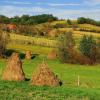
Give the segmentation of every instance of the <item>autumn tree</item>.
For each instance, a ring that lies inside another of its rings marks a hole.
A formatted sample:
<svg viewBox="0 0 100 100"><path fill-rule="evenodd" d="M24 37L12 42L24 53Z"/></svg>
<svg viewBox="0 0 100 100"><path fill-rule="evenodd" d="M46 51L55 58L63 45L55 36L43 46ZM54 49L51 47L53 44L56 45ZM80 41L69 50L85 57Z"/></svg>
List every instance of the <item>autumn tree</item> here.
<svg viewBox="0 0 100 100"><path fill-rule="evenodd" d="M74 39L73 38L72 32L66 32L65 34L60 36L59 39L58 53L58 54L60 61L64 63L69 62L70 58L70 52L69 51L74 47L75 43Z"/></svg>
<svg viewBox="0 0 100 100"><path fill-rule="evenodd" d="M8 33L0 31L0 55L1 57L4 56L5 50L6 50L6 46L8 42L9 38L10 37Z"/></svg>

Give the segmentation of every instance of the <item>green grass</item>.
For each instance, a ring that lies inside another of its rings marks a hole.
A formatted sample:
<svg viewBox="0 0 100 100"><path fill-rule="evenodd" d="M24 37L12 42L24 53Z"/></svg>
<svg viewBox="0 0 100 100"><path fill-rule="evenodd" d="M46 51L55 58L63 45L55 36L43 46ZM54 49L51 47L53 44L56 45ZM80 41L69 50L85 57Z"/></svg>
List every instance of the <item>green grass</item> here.
<svg viewBox="0 0 100 100"><path fill-rule="evenodd" d="M32 86L31 87L30 82L26 81L28 82L22 81L24 82L9 82L0 80L0 98L2 98L2 100L100 100L100 65L88 66L79 65L71 64L62 64L57 60L46 60L51 70L62 80L63 84L61 87L40 87ZM42 62L44 56L38 56L34 59L29 61L27 60L23 60L23 67L26 77L30 79L32 75L32 74L35 70L37 68L38 64ZM0 78L1 76L3 71L6 65L6 60L0 60ZM80 85L78 88L77 83L77 78L78 74L80 77Z"/></svg>
<svg viewBox="0 0 100 100"><path fill-rule="evenodd" d="M17 82L13 82L5 81L1 80L2 73L6 65L7 60L3 59L0 59L0 100L100 100L100 63L99 65L89 66L73 64L62 64L57 60L46 60L51 70L62 80L63 84L61 87L41 87L31 86L29 81ZM52 48L39 46L34 45L20 44L15 44L11 43L6 47L9 49L21 52L30 51L35 54L41 54L32 60L23 60L23 69L25 73L26 78L32 79L31 78L33 73L37 67L39 63L41 63L44 57L46 57L43 55L47 55L50 52ZM17 35L18 36L14 35L11 37L16 40L18 39L18 41L21 40L34 41L32 40L39 42L36 44L38 44L45 41L46 42L50 41L50 45L54 45L55 41L54 43L55 40L44 39L40 38L39 39L30 37ZM77 83L77 79L79 75L80 77L80 85L78 88ZM77 35L76 37L80 35L77 32L76 36Z"/></svg>
<svg viewBox="0 0 100 100"><path fill-rule="evenodd" d="M48 54L52 49L53 48L39 46L34 45L30 45L22 44L24 45L20 44L14 44L10 43L7 45L7 49L15 50L21 52L31 51L32 53L37 54Z"/></svg>
<svg viewBox="0 0 100 100"><path fill-rule="evenodd" d="M10 40L11 38L12 42L16 42L17 44L20 43L18 44L24 43L24 44L28 42L29 43L36 45L38 45L50 47L55 47L57 43L58 42L54 40L56 39L52 39L45 37L36 37L26 36L22 35L14 34L11 33L10 36Z"/></svg>

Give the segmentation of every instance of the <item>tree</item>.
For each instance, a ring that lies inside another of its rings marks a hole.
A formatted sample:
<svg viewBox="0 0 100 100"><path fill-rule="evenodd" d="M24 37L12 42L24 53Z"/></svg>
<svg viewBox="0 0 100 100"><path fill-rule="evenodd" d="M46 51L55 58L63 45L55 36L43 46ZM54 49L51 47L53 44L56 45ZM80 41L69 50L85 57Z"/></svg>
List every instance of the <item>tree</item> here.
<svg viewBox="0 0 100 100"><path fill-rule="evenodd" d="M42 14L40 15L31 16L27 15L23 15L20 17L21 16L16 16L9 18L5 16L1 15L0 16L0 23L7 24L14 23L12 24L25 25L34 25L43 23L48 22L54 21L59 19L58 18L53 16L54 15L48 14Z"/></svg>
<svg viewBox="0 0 100 100"><path fill-rule="evenodd" d="M96 60L96 42L92 35L90 36L88 36L84 35L81 40L80 43L79 50L80 48L81 53L88 57L92 62L95 62Z"/></svg>
<svg viewBox="0 0 100 100"><path fill-rule="evenodd" d="M96 21L92 19L88 18L81 17L77 19L78 24L86 24L84 23L89 24L100 26L100 21Z"/></svg>
<svg viewBox="0 0 100 100"><path fill-rule="evenodd" d="M11 24L12 23L15 24L20 23L21 20L20 20L19 16L16 16L10 19Z"/></svg>
<svg viewBox="0 0 100 100"><path fill-rule="evenodd" d="M70 58L70 54L69 51L74 47L75 43L74 39L73 38L72 32L69 32L65 33L65 34L60 36L59 39L58 53L58 54L60 61L64 63L69 62Z"/></svg>
<svg viewBox="0 0 100 100"><path fill-rule="evenodd" d="M72 25L72 23L70 19L68 19L67 22L69 25Z"/></svg>
<svg viewBox="0 0 100 100"><path fill-rule="evenodd" d="M0 23L3 23L8 24L10 21L8 17L1 15L0 16Z"/></svg>
<svg viewBox="0 0 100 100"><path fill-rule="evenodd" d="M82 24L86 23L86 19L83 17L81 17L77 19L78 24Z"/></svg>
<svg viewBox="0 0 100 100"><path fill-rule="evenodd" d="M6 48L7 42L8 44L9 37L10 37L8 33L0 31L0 56L2 57L4 55Z"/></svg>
<svg viewBox="0 0 100 100"><path fill-rule="evenodd" d="M100 38L98 38L97 41L97 52L96 59L97 63L100 63Z"/></svg>

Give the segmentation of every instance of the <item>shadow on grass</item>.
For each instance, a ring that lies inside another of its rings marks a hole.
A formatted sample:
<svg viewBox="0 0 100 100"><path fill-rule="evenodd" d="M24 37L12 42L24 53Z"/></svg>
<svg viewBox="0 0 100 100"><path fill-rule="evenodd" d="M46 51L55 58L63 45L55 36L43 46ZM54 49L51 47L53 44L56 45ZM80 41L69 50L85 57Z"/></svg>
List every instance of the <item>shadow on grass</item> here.
<svg viewBox="0 0 100 100"><path fill-rule="evenodd" d="M16 52L17 54L18 52L21 59L25 59L25 54L21 52L15 50L9 49L7 50L6 50L5 54L5 58L9 58L12 54L12 53ZM39 55L37 54L32 54L31 60L32 59L33 59L37 56Z"/></svg>
<svg viewBox="0 0 100 100"><path fill-rule="evenodd" d="M29 78L25 78L25 81L30 81L30 79Z"/></svg>

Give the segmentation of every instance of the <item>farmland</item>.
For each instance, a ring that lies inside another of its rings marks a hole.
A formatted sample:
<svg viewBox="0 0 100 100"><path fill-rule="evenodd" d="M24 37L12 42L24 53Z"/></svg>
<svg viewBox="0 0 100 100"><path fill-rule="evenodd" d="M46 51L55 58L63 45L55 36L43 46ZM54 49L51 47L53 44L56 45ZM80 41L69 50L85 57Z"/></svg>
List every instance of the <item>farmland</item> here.
<svg viewBox="0 0 100 100"><path fill-rule="evenodd" d="M34 56L34 58L30 60L22 59L21 59L23 63L23 69L25 73L26 78L29 79L28 81L17 82L13 81L3 81L2 78L2 74L7 64L8 59L0 59L0 98L2 98L2 100L55 100L99 100L100 98L100 64L89 65L71 64L61 63L58 58L54 60L50 60L47 56L50 51L52 51L52 49L57 49L58 43L58 37L40 36L27 36L20 34L16 34L13 32L11 32L10 35L10 40L8 44L7 45L7 50L8 54L14 52L18 52L20 55L25 54L26 51L31 51ZM30 79L32 78L32 75L35 70L39 64L43 62L44 58L45 60L51 70L55 73L62 82L62 86L55 87L39 86L31 86L30 84ZM78 46L80 40L84 34L89 36L92 35L93 35L95 39L100 38L100 34L97 32L80 31L79 28L83 29L98 30L99 32L99 27L97 26L86 24L81 25L80 23L78 30L74 30L71 28L65 27L67 28L58 28L58 30L63 31L72 31L74 38ZM62 24L64 23L65 24L67 22L63 21L57 21L50 23L53 25L60 23ZM78 87L78 76L79 78L79 83L80 83ZM76 24L76 21L74 21L72 22Z"/></svg>
<svg viewBox="0 0 100 100"><path fill-rule="evenodd" d="M23 82L13 82L1 81L0 79L0 97L7 100L12 99L19 99L23 100L27 99L31 100L32 98L36 100L40 99L47 100L51 100L54 98L56 98L56 100L92 100L99 100L100 98L100 89L99 91L100 85L100 78L97 76L100 76L100 70L99 65L89 66L76 65L68 64L62 64L57 60L46 60L46 61L48 64L50 69L52 69L57 76L62 80L63 84L61 87L41 87L30 86L30 82L29 81ZM36 68L38 64L42 62L43 58L42 54L41 56L38 56L32 60L23 60L23 67L26 77L30 79L32 75L32 74ZM6 64L5 62L7 61L3 60L0 60L0 77L1 77L2 72ZM80 85L78 88L77 84L77 80L78 74L80 77Z"/></svg>

